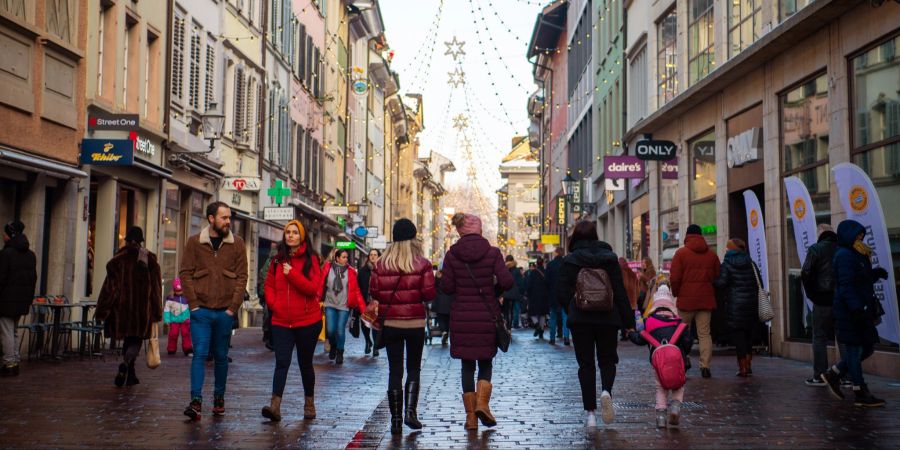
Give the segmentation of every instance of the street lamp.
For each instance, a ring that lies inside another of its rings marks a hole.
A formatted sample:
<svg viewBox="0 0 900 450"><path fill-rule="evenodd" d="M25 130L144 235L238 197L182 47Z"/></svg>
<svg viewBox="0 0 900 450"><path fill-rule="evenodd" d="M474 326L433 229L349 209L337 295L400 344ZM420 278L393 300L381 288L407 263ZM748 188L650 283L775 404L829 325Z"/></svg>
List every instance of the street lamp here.
<svg viewBox="0 0 900 450"><path fill-rule="evenodd" d="M571 176L571 172L567 172L566 177L561 181L563 194L566 196L567 201L571 201L571 200L575 186L578 181Z"/></svg>
<svg viewBox="0 0 900 450"><path fill-rule="evenodd" d="M210 141L210 152L214 150L215 142L216 140L221 139L224 127L225 119L224 113L220 112L217 107L217 103L211 102L207 111L201 116L202 124L202 129L204 138Z"/></svg>
<svg viewBox="0 0 900 450"><path fill-rule="evenodd" d="M368 199L366 198L365 197L359 205L358 210L359 215L363 217L367 217L368 210L369 208Z"/></svg>

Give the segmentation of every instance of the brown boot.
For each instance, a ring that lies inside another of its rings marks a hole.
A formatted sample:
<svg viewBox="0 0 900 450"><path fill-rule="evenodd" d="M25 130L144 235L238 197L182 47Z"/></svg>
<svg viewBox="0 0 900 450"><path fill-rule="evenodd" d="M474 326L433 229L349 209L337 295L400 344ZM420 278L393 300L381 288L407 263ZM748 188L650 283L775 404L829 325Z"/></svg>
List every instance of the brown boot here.
<svg viewBox="0 0 900 450"><path fill-rule="evenodd" d="M735 375L741 377L745 377L747 376L746 369L746 357L737 357L738 369L738 370Z"/></svg>
<svg viewBox="0 0 900 450"><path fill-rule="evenodd" d="M752 375L752 364L751 366L752 360L752 353L748 353L746 357L746 364L747 372L748 376Z"/></svg>
<svg viewBox="0 0 900 450"><path fill-rule="evenodd" d="M466 414L465 430L478 430L478 419L475 413L475 408L477 400L475 392L470 392L466 393L463 393L463 401Z"/></svg>
<svg viewBox="0 0 900 450"><path fill-rule="evenodd" d="M314 397L310 396L306 396L304 404L304 419L310 420L316 418L316 411L314 403Z"/></svg>
<svg viewBox="0 0 900 450"><path fill-rule="evenodd" d="M274 422L280 421L282 417L280 413L280 408L282 397L274 395L273 394L270 405L262 408L262 415L267 418Z"/></svg>
<svg viewBox="0 0 900 450"><path fill-rule="evenodd" d="M490 427L496 426L496 420L489 408L492 386L490 382L485 380L478 380L476 387L476 404L475 413L478 417L483 425Z"/></svg>

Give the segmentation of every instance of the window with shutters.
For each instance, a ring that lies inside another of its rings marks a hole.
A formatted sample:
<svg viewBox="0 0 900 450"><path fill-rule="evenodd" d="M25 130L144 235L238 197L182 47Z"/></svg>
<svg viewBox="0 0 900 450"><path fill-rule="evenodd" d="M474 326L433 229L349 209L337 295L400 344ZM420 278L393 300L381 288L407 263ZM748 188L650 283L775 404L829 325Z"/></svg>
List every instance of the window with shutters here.
<svg viewBox="0 0 900 450"><path fill-rule="evenodd" d="M247 76L246 86L244 92L246 98L244 104L245 109L244 118L244 125L239 139L239 142L247 144L252 143L253 135L256 129L253 119L256 115L256 101L255 97L256 89L256 82L254 78Z"/></svg>
<svg viewBox="0 0 900 450"><path fill-rule="evenodd" d="M215 101L214 95L215 81L215 40L209 39L206 45L205 83L204 81L205 94L204 111L209 110L209 104Z"/></svg>
<svg viewBox="0 0 900 450"><path fill-rule="evenodd" d="M308 186L310 186L309 182L311 178L311 158L313 146L313 142L311 130L306 133L306 138L304 146L306 151L304 157L304 173L303 178Z"/></svg>
<svg viewBox="0 0 900 450"><path fill-rule="evenodd" d="M189 97L188 102L191 107L196 110L200 110L201 98L200 80L201 60L201 55L202 51L200 31L193 31L191 37L189 76ZM196 23L193 29L197 29Z"/></svg>
<svg viewBox="0 0 900 450"><path fill-rule="evenodd" d="M307 62L305 58L306 46L306 39L307 37L305 25L300 24L299 28L297 44L297 63L295 67L295 74L301 83L305 83L304 73Z"/></svg>
<svg viewBox="0 0 900 450"><path fill-rule="evenodd" d="M322 78L321 67L322 69L321 60L321 55L320 51L317 46L314 52L314 61L312 62L312 66L314 69L313 86L311 89L315 98L321 98L321 88Z"/></svg>
<svg viewBox="0 0 900 450"><path fill-rule="evenodd" d="M245 75L243 67L236 67L234 74L234 92L233 96L234 100L233 115L233 137L235 141L239 141L244 132L245 124Z"/></svg>
<svg viewBox="0 0 900 450"><path fill-rule="evenodd" d="M173 26L173 51L172 65L171 94L175 99L180 100L183 98L183 77L184 55L184 48L185 20L182 14L176 11Z"/></svg>
<svg viewBox="0 0 900 450"><path fill-rule="evenodd" d="M70 0L45 0L46 12L45 11L46 22L46 28L49 33L57 36L67 43L71 43L72 35L71 29L72 27L72 20L70 14ZM14 5L19 2L4 0L0 3L12 3Z"/></svg>
<svg viewBox="0 0 900 450"><path fill-rule="evenodd" d="M295 168L295 176L299 179L301 184L305 184L306 181L303 177L303 170L304 152L303 145L305 137L305 131L302 127L298 126L296 136Z"/></svg>
<svg viewBox="0 0 900 450"><path fill-rule="evenodd" d="M276 0L271 0L269 9L270 13L269 35L269 39L273 46L276 45L277 40L276 38L277 34L276 31L278 27L279 22L278 18L279 12L278 6L280 1Z"/></svg>
<svg viewBox="0 0 900 450"><path fill-rule="evenodd" d="M275 94L275 90L273 89L269 91L268 100L268 116L264 119L267 124L268 143L267 150L267 159L270 161L275 161L275 151L278 139L275 133L275 113L276 109Z"/></svg>
<svg viewBox="0 0 900 450"><path fill-rule="evenodd" d="M290 136L289 119L287 111L287 103L282 93L279 100L279 128L281 135L279 145L279 152L280 156L279 161L279 165L283 168L289 168L290 166L289 156L290 146Z"/></svg>
<svg viewBox="0 0 900 450"><path fill-rule="evenodd" d="M314 61L313 56L314 44L311 36L307 35L306 46L306 58L305 71L303 76L305 80L305 84L308 88L312 86L312 74L313 70L312 66Z"/></svg>
<svg viewBox="0 0 900 450"><path fill-rule="evenodd" d="M13 16L22 20L22 21L26 21L26 7L25 0L0 0L0 11Z"/></svg>
<svg viewBox="0 0 900 450"><path fill-rule="evenodd" d="M312 158L312 174L310 184L311 188L317 193L321 192L320 178L319 173L320 150L320 146L317 141L313 141Z"/></svg>
<svg viewBox="0 0 900 450"><path fill-rule="evenodd" d="M264 153L264 139L266 133L262 132L262 128L265 124L265 109L261 104L265 96L264 87L262 83L257 83L256 87L257 97L254 107L256 108L257 114L256 122L253 127L254 131L256 134L256 147L260 154Z"/></svg>

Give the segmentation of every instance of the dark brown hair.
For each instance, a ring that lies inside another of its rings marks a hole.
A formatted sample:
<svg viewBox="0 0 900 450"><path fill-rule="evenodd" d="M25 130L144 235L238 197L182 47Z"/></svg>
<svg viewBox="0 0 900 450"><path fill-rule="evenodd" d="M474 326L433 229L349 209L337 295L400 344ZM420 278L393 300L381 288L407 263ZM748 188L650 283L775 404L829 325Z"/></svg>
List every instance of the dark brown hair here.
<svg viewBox="0 0 900 450"><path fill-rule="evenodd" d="M454 227L458 228L465 225L466 219L466 215L463 213L457 213L453 215L451 219L451 223Z"/></svg>
<svg viewBox="0 0 900 450"><path fill-rule="evenodd" d="M572 252L574 243L578 241L597 241L599 240L597 232L596 221L582 220L575 224L567 246L567 251Z"/></svg>

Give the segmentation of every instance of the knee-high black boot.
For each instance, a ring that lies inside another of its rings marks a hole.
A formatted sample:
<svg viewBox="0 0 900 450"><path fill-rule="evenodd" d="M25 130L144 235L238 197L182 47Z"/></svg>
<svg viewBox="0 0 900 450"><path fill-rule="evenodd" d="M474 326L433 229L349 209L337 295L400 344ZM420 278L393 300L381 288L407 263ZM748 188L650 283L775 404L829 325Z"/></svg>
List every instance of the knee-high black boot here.
<svg viewBox="0 0 900 450"><path fill-rule="evenodd" d="M388 390L388 395L389 407L391 415L391 434L402 434L403 416L403 391L399 389L394 390Z"/></svg>
<svg viewBox="0 0 900 450"><path fill-rule="evenodd" d="M417 430L422 428L422 424L417 417L417 406L419 395L420 383L416 381L408 381L405 386L405 410L404 423L411 428Z"/></svg>

